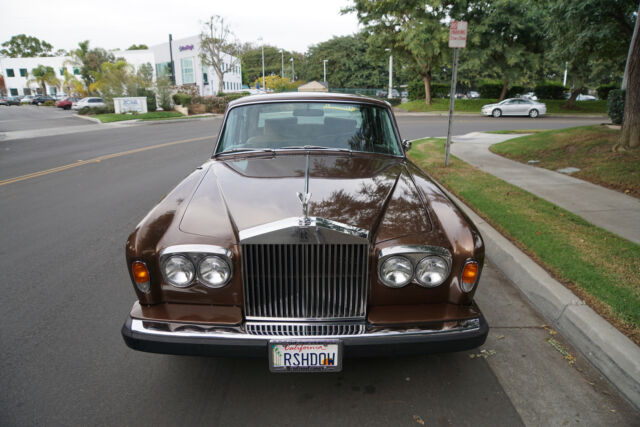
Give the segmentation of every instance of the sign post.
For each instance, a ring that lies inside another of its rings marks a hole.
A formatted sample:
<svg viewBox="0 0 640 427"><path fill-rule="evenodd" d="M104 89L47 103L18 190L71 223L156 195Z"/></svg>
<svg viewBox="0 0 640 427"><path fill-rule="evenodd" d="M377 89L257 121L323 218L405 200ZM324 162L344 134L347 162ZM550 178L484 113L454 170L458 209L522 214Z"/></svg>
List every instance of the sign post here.
<svg viewBox="0 0 640 427"><path fill-rule="evenodd" d="M454 105L457 79L458 54L459 48L466 48L467 30L467 21L452 21L450 25L449 47L454 49L454 53L452 74L452 78L450 94L450 100L449 117L447 137L445 151L445 166L449 165L452 126L453 120Z"/></svg>

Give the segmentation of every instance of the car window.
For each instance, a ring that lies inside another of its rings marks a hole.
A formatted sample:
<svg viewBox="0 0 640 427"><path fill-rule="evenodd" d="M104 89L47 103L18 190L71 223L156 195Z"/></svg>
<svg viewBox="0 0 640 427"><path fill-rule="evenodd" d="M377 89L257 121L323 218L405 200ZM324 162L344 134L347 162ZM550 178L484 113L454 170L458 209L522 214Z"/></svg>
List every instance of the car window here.
<svg viewBox="0 0 640 427"><path fill-rule="evenodd" d="M367 152L401 155L402 152L387 109L368 104L311 102L284 102L241 106L234 108L229 112L216 153L236 149L255 149L266 148L279 149L292 146L298 147L307 145Z"/></svg>

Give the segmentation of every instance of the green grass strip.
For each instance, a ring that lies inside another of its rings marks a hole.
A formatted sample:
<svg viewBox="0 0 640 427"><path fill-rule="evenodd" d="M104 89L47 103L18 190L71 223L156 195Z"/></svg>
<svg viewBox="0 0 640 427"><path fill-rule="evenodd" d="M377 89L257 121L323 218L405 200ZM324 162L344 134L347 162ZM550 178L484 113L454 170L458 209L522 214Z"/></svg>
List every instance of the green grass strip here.
<svg viewBox="0 0 640 427"><path fill-rule="evenodd" d="M597 227L577 216L524 190L503 181L468 164L454 156L449 168L444 168L444 139L428 139L414 143L409 156L423 169L468 204L495 227L518 245L523 248L562 282L573 285L584 293L583 297L597 310L637 342L640 340L640 246Z"/></svg>
<svg viewBox="0 0 640 427"><path fill-rule="evenodd" d="M605 115L607 111L606 102L602 100L590 101L577 101L575 109L568 109L564 107L566 100L541 100L547 105L547 114L577 115L594 114L601 115ZM431 105L426 105L424 99L411 101L398 105L399 108L412 112L446 112L449 108L449 99L443 98L434 98ZM454 108L456 112L465 113L476 113L480 114L482 106L488 104L496 103L497 99L476 98L478 99L456 99Z"/></svg>
<svg viewBox="0 0 640 427"><path fill-rule="evenodd" d="M151 112L140 114L117 114L113 113L105 114L100 114L92 116L99 119L102 123L106 123L119 121L134 120L149 120L160 119L175 118L184 117L181 113L173 111L158 111L156 112Z"/></svg>

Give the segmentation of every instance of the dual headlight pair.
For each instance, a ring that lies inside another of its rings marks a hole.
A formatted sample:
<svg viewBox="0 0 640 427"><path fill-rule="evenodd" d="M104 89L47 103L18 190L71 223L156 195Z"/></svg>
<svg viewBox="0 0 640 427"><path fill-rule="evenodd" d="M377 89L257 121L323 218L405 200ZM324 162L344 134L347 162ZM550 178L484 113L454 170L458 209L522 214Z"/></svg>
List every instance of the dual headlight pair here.
<svg viewBox="0 0 640 427"><path fill-rule="evenodd" d="M431 288L441 285L449 276L451 272L452 257L446 249L438 247L426 246L399 246L381 249L378 258L378 277L383 284L391 288L400 288L413 281L422 287Z"/></svg>
<svg viewBox="0 0 640 427"><path fill-rule="evenodd" d="M210 288L220 288L229 283L232 273L231 252L224 248L206 245L180 245L165 249L160 255L160 266L165 281L171 285L179 288L183 288L193 285L196 281Z"/></svg>

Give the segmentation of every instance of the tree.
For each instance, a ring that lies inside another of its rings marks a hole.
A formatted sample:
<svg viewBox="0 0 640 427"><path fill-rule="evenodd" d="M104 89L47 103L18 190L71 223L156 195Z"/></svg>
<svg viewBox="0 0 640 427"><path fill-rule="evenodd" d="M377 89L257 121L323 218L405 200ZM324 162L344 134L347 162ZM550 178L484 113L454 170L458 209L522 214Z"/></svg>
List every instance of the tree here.
<svg viewBox="0 0 640 427"><path fill-rule="evenodd" d="M230 28L221 16L215 15L210 17L208 21L204 23L202 31L200 35L200 57L202 64L213 68L218 78L218 93L223 92L223 81L224 75L238 65L240 61L238 57L239 53L239 44L236 40Z"/></svg>
<svg viewBox="0 0 640 427"><path fill-rule="evenodd" d="M616 76L621 76L627 54L627 50L633 33L634 23L633 15L637 7L637 0L549 0L549 17L546 21L546 29L550 37L551 47L549 53L552 59L559 63L568 63L568 73L573 89L566 106L573 107L577 96L584 90L595 69L607 68L615 72Z"/></svg>
<svg viewBox="0 0 640 427"><path fill-rule="evenodd" d="M532 4L518 0L497 0L476 3L467 13L466 19L470 20L468 47L462 50L461 73L481 71L482 77L501 79L503 85L499 98L501 102L506 96L510 85L521 83L528 77L535 76L541 67L545 44L545 37L541 30L543 18L541 10Z"/></svg>
<svg viewBox="0 0 640 427"><path fill-rule="evenodd" d="M32 78L27 81L27 85L28 84L36 83L41 89L41 93L46 96L46 86L58 86L60 83L56 76L55 71L52 67L48 66L39 65L31 70L31 74Z"/></svg>
<svg viewBox="0 0 640 427"><path fill-rule="evenodd" d="M265 81L266 87L276 92L282 92L288 90L295 90L298 86L298 82L293 83L288 77L282 78L277 75L270 75L265 77ZM252 85L257 87L258 83L261 87L262 83L262 77L258 77L253 83Z"/></svg>
<svg viewBox="0 0 640 427"><path fill-rule="evenodd" d="M148 48L148 46L144 44L137 44L139 45L134 44L127 48L127 50L147 50Z"/></svg>
<svg viewBox="0 0 640 427"><path fill-rule="evenodd" d="M101 64L100 71L93 73L95 81L90 87L90 91L99 91L105 102L110 105L115 97L121 97L126 95L133 96L137 96L138 83L135 76L133 67L124 60L119 60L114 62L105 62Z"/></svg>
<svg viewBox="0 0 640 427"><path fill-rule="evenodd" d="M2 45L3 49L0 49L0 54L5 56L14 58L17 57L26 57L51 56L51 51L53 50L53 46L45 41L32 36L28 36L23 34L13 36L10 40L3 42Z"/></svg>
<svg viewBox="0 0 640 427"><path fill-rule="evenodd" d="M114 55L101 48L90 49L88 40L78 43L78 48L70 52L72 58L70 62L79 68L81 77L84 82L89 94L93 93L91 87L96 83L96 75L100 73L102 64L106 62L114 62L115 60Z"/></svg>
<svg viewBox="0 0 640 427"><path fill-rule="evenodd" d="M447 54L448 29L443 23L449 16L451 4L443 0L431 0L426 2L422 0L408 0L401 2L393 0L383 0L372 2L365 0L354 0L354 5L343 10L343 13L356 12L360 23L364 26L370 37L370 42L375 45L391 49L394 55L403 57L412 61L414 69L424 82L426 104L431 104L431 88L432 72L443 64Z"/></svg>
<svg viewBox="0 0 640 427"><path fill-rule="evenodd" d="M323 60L328 60L327 67L327 81L330 87L351 88L377 88L388 84L388 55L379 56L369 51L369 44L365 32L349 36L334 37L331 39L310 47L306 55L305 80L313 80L322 81L324 77Z"/></svg>
<svg viewBox="0 0 640 427"><path fill-rule="evenodd" d="M87 93L81 81L78 80L73 74L68 72L69 71L64 67L63 72L62 90L68 95L66 96L76 95L84 97Z"/></svg>
<svg viewBox="0 0 640 427"><path fill-rule="evenodd" d="M640 148L640 33L638 18L640 17L640 6L636 18L635 27L629 49L622 88L626 90L625 109L620 140L618 144L618 148L625 149Z"/></svg>
<svg viewBox="0 0 640 427"><path fill-rule="evenodd" d="M153 66L149 63L143 63L138 69L136 73L136 77L142 89L151 89L153 86Z"/></svg>

